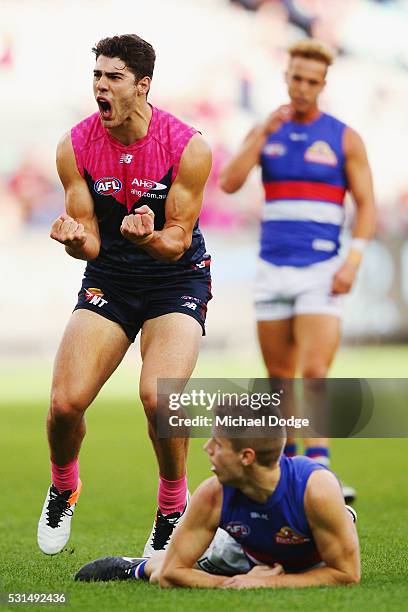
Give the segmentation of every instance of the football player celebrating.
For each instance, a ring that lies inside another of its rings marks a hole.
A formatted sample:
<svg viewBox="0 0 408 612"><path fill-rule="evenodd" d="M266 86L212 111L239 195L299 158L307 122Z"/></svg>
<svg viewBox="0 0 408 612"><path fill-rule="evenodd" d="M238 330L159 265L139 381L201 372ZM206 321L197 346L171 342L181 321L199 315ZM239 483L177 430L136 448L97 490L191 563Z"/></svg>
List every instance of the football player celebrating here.
<svg viewBox="0 0 408 612"><path fill-rule="evenodd" d="M198 223L204 188L211 166L211 154L208 146L198 132L172 115L147 103L155 60L155 52L149 43L134 34L102 39L93 50L97 57L92 84L99 111L83 120L61 139L57 152L57 168L65 190L66 211L53 224L50 237L63 245L69 256L88 262L78 300L61 342L55 362L47 427L50 451L52 484L47 492L38 527L38 545L44 553L52 555L62 550L69 538L72 518L81 490L78 457L85 432L85 412L119 364L140 330L142 366L140 377L140 396L147 417L148 429L159 467L158 507L152 532L146 544L145 555L165 548L186 506L188 496L185 464L187 451L186 439L159 439L156 433L157 378L188 379L194 369L204 328L207 304L210 298L210 261Z"/></svg>

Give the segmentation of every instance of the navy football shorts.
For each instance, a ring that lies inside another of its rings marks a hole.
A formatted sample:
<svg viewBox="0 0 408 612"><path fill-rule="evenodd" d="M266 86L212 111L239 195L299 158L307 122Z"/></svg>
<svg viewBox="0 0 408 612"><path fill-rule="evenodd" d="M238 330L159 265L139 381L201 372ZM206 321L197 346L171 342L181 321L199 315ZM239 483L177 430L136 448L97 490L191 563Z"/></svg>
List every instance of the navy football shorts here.
<svg viewBox="0 0 408 612"><path fill-rule="evenodd" d="M212 297L211 290L211 279L208 270L204 271L191 272L185 276L181 275L171 279L158 279L154 283L136 285L135 281L127 285L115 283L101 275L95 274L84 276L81 289L78 294L78 301L74 309L87 309L117 323L122 327L130 341L133 342L145 321L170 313L177 312L184 313L196 319L201 326L203 335L205 335L205 323L207 308L207 304Z"/></svg>

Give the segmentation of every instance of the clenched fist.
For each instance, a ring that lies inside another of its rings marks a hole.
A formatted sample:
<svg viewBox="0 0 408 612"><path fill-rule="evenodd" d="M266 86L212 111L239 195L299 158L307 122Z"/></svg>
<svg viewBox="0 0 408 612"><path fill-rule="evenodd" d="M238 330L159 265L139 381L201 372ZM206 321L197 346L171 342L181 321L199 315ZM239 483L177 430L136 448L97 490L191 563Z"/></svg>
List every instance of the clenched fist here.
<svg viewBox="0 0 408 612"><path fill-rule="evenodd" d="M149 242L154 237L154 213L146 204L135 210L134 213L127 216L123 219L120 230L124 237L133 243L139 246L143 246Z"/></svg>
<svg viewBox="0 0 408 612"><path fill-rule="evenodd" d="M83 224L77 222L71 217L65 213L63 213L56 219L52 225L50 233L51 238L71 248L77 248L83 246L88 238Z"/></svg>
<svg viewBox="0 0 408 612"><path fill-rule="evenodd" d="M350 263L346 261L337 271L333 278L332 287L332 293L336 295L337 294L344 294L348 293L351 289L353 285L356 275L357 271L357 267Z"/></svg>

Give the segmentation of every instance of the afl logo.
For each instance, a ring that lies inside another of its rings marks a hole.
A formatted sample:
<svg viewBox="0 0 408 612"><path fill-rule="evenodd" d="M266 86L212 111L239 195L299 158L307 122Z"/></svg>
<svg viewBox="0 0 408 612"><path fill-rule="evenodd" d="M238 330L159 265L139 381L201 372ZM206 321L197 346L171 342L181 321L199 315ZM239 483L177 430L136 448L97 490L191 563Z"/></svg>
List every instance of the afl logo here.
<svg viewBox="0 0 408 612"><path fill-rule="evenodd" d="M106 196L111 195L118 192L122 189L122 184L120 180L114 177L104 177L96 181L94 185L94 189L98 194Z"/></svg>
<svg viewBox="0 0 408 612"><path fill-rule="evenodd" d="M272 142L268 144L263 148L263 153L268 156L271 157L280 157L285 155L287 151L287 150L286 146L282 143L278 142Z"/></svg>
<svg viewBox="0 0 408 612"><path fill-rule="evenodd" d="M236 521L228 523L225 527L225 529L232 537L237 538L245 537L249 535L250 533L250 528L249 526L237 521Z"/></svg>

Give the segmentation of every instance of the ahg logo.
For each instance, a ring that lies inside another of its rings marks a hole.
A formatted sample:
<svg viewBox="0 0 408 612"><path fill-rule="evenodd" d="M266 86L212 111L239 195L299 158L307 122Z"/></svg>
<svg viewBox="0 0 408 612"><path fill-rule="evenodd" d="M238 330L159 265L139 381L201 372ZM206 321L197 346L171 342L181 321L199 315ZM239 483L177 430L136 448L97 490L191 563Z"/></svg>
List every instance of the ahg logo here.
<svg viewBox="0 0 408 612"><path fill-rule="evenodd" d="M134 178L131 185L135 185L140 188L151 190L156 190L154 191L166 189L168 187L164 184L162 184L153 180L146 179L142 179Z"/></svg>

